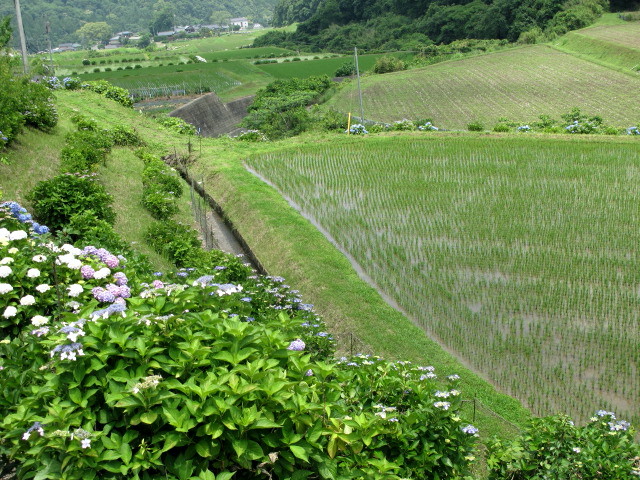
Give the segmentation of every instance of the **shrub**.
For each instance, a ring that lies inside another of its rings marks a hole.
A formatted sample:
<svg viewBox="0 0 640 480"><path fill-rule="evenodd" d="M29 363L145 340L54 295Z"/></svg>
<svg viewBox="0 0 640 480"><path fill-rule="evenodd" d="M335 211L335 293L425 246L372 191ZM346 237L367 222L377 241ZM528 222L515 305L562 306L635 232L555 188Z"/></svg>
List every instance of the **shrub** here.
<svg viewBox="0 0 640 480"><path fill-rule="evenodd" d="M474 122L468 124L467 127L468 130L471 131L481 132L484 131L484 127L482 123L478 121L472 121Z"/></svg>
<svg viewBox="0 0 640 480"><path fill-rule="evenodd" d="M144 142L142 138L134 128L127 125L116 125L109 131L109 135L110 135L114 144L120 146L140 146L144 144Z"/></svg>
<svg viewBox="0 0 640 480"><path fill-rule="evenodd" d="M250 142L263 142L268 140L265 134L257 130L247 130L236 137L237 140Z"/></svg>
<svg viewBox="0 0 640 480"><path fill-rule="evenodd" d="M385 55L385 56L379 58L374 65L373 70L375 74L381 74L404 70L407 68L407 64L402 60L392 56Z"/></svg>
<svg viewBox="0 0 640 480"><path fill-rule="evenodd" d="M490 471L489 478L493 480L553 478L558 479L587 478L591 479L602 478L629 480L637 478L640 474L640 445L634 442L633 432L628 422L617 420L612 412L600 410L582 427L575 426L569 418L563 415L532 419L529 428L516 440L505 442L496 439L489 443L487 463Z"/></svg>
<svg viewBox="0 0 640 480"><path fill-rule="evenodd" d="M82 61L82 65L87 66L89 66L91 63L91 61L87 59L83 59Z"/></svg>
<svg viewBox="0 0 640 480"><path fill-rule="evenodd" d="M368 129L370 133L381 133L387 131L389 131L391 126L389 124L379 123L375 123L368 126Z"/></svg>
<svg viewBox="0 0 640 480"><path fill-rule="evenodd" d="M411 120L405 119L404 119L393 122L390 127L390 130L395 131L412 131L416 129L416 125Z"/></svg>
<svg viewBox="0 0 640 480"><path fill-rule="evenodd" d="M190 266L189 261L193 254L193 250L199 248L201 244L196 232L187 226L183 224L170 220L163 222L158 222L154 223L150 226L145 234L145 240L156 252L161 254L178 267L186 267Z"/></svg>
<svg viewBox="0 0 640 480"><path fill-rule="evenodd" d="M156 220L167 220L178 212L178 207L174 196L169 195L163 192L148 191L144 194L142 204L151 214Z"/></svg>
<svg viewBox="0 0 640 480"><path fill-rule="evenodd" d="M21 92L19 99L21 112L24 117L25 123L41 130L48 131L57 125L58 120L58 116L56 108L53 102L53 98L50 91L45 85L29 81L25 78L21 80L22 85Z"/></svg>
<svg viewBox="0 0 640 480"><path fill-rule="evenodd" d="M161 125L167 129L179 134L184 135L195 135L196 131L196 127L193 125L178 117L160 117L156 119Z"/></svg>
<svg viewBox="0 0 640 480"><path fill-rule="evenodd" d="M133 103L127 90L123 88L115 86L104 80L95 81L84 83L82 88L84 88L102 95L119 103L127 107L132 107Z"/></svg>
<svg viewBox="0 0 640 480"><path fill-rule="evenodd" d="M438 127L434 126L432 122L430 121L426 121L426 122L418 124L418 130L423 131L438 131L439 129Z"/></svg>
<svg viewBox="0 0 640 480"><path fill-rule="evenodd" d="M348 133L352 135L365 135L369 133L365 126L361 124L353 124L346 133Z"/></svg>
<svg viewBox="0 0 640 480"><path fill-rule="evenodd" d="M511 128L506 123L500 122L501 123L497 123L493 128L493 131L496 132L506 133L511 131Z"/></svg>
<svg viewBox="0 0 640 480"><path fill-rule="evenodd" d="M344 77L353 75L356 73L355 66L353 62L349 61L350 62L346 62L337 69L334 75L336 77Z"/></svg>
<svg viewBox="0 0 640 480"><path fill-rule="evenodd" d="M76 125L77 130L89 130L94 131L98 130L98 126L97 122L93 119L89 119L89 118L79 113L75 113L77 114L72 115L70 119L73 124Z"/></svg>
<svg viewBox="0 0 640 480"><path fill-rule="evenodd" d="M111 206L113 199L106 191L103 185L97 182L94 175L68 174L60 175L48 180L39 182L27 197L33 206L34 215L37 219L46 220L47 225L54 231L61 229L68 224L73 215L92 210L97 218L113 224L115 220L115 213Z"/></svg>
<svg viewBox="0 0 640 480"><path fill-rule="evenodd" d="M24 275L17 279L21 294L33 292L39 283L58 285L39 295L39 304L14 316L3 315L20 334L0 343L0 362L3 378L0 401L4 415L0 425L0 452L15 458L18 478L31 478L37 475L76 480L88 478L191 479L340 478L346 480L370 478L460 478L467 473L478 430L459 419L461 401L457 375L438 381L433 368L362 355L332 362L333 343L320 318L277 277L247 277L249 269L238 267L243 283L229 283L229 266L239 260L218 253L220 263L206 275L194 279L190 268L143 283L109 251L86 246L84 250L40 244L25 238L0 242L0 257L16 247L14 264L26 271L41 253L51 262L36 264L43 271L36 280ZM182 225L170 223L158 240L171 241ZM99 279L96 271L107 266L107 277ZM59 307L60 296L66 301L72 292L76 297ZM46 327L34 333L33 320ZM52 265L58 264L55 281ZM7 225L0 216L0 227Z"/></svg>
<svg viewBox="0 0 640 480"><path fill-rule="evenodd" d="M91 169L100 163L105 163L107 155L111 150L112 142L108 135L105 131L95 130L79 130L81 131L69 133L66 138L66 146L62 149L60 154L62 171L71 173L76 172L83 172Z"/></svg>

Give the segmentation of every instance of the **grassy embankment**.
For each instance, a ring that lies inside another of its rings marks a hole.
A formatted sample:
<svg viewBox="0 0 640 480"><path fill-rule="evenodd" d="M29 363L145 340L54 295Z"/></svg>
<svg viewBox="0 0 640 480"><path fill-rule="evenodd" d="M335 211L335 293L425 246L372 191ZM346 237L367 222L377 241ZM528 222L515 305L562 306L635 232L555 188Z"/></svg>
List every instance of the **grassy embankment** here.
<svg viewBox="0 0 640 480"><path fill-rule="evenodd" d="M554 48L594 63L618 70L631 75L637 78L640 73L640 22L625 22L613 14L608 14L592 27L570 32L552 43Z"/></svg>
<svg viewBox="0 0 640 480"><path fill-rule="evenodd" d="M52 178L60 174L59 154L65 143L65 135L75 129L69 118L74 112L62 102L58 102L60 109L60 121L53 131L47 134L29 128L19 137L17 142L3 154L7 161L0 164L0 189L3 194L3 200L15 200L30 210L30 202L25 198L38 182ZM143 163L127 148L115 147L109 155L106 166L100 167L99 171L102 180L114 198L113 206L117 215L114 229L140 252L148 256L153 265L160 270L171 269L170 263L147 246L143 237L145 231L154 220L142 206L142 187L141 178ZM91 95L91 102L98 106L79 103L75 110L83 112L99 121L104 121L103 108L109 108L113 102L105 103L95 95ZM186 193L179 201L179 217L185 222L191 222L195 227L195 222L192 217L188 189L185 184ZM111 121L104 126L112 126L120 122L116 116L107 115ZM135 127L138 118L129 117L126 121Z"/></svg>
<svg viewBox="0 0 640 480"><path fill-rule="evenodd" d="M530 46L461 60L444 62L423 68L362 78L365 117L372 120L390 122L404 118L415 119L431 118L438 127L457 130L466 129L468 123L479 120L488 130L503 118L524 124L536 121L542 113L557 118L576 106L586 113L603 117L608 124L624 127L636 124L640 116L640 105L635 101L640 79L557 51L547 46ZM329 101L328 105L345 112L358 110L358 93L354 85L341 91Z"/></svg>

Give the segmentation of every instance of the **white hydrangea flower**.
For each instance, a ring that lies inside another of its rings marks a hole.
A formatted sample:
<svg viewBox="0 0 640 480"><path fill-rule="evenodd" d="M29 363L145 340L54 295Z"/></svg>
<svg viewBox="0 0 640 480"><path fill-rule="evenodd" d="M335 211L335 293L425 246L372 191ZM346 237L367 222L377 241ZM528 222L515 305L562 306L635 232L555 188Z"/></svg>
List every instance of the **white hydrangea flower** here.
<svg viewBox="0 0 640 480"><path fill-rule="evenodd" d="M83 289L82 285L78 284L73 284L68 287L68 293L70 297L76 297L80 295L83 291Z"/></svg>
<svg viewBox="0 0 640 480"><path fill-rule="evenodd" d="M36 303L35 297L31 295L26 295L20 299L20 304L24 306L28 306L32 305Z"/></svg>
<svg viewBox="0 0 640 480"><path fill-rule="evenodd" d="M111 272L110 268L104 267L95 272L94 277L94 279L103 279L109 276Z"/></svg>
<svg viewBox="0 0 640 480"><path fill-rule="evenodd" d="M39 327L48 323L49 319L46 317L39 315L35 315L31 320L32 325Z"/></svg>
<svg viewBox="0 0 640 480"><path fill-rule="evenodd" d="M5 283L1 283L0 286L0 294L4 294L9 292L13 290L13 289L12 285Z"/></svg>
<svg viewBox="0 0 640 480"><path fill-rule="evenodd" d="M28 236L27 232L23 230L18 230L16 231L10 232L9 236L9 240L13 241L15 240L19 240L27 238Z"/></svg>
<svg viewBox="0 0 640 480"><path fill-rule="evenodd" d="M5 257L1 260L0 261L0 265L6 265L11 263L15 260L11 257Z"/></svg>
<svg viewBox="0 0 640 480"><path fill-rule="evenodd" d="M9 318L15 316L17 313L17 308L13 306L7 306L5 310L3 314L3 315L5 318Z"/></svg>
<svg viewBox="0 0 640 480"><path fill-rule="evenodd" d="M5 278L12 274L12 268L6 265L2 265L1 267L0 265L0 278Z"/></svg>
<svg viewBox="0 0 640 480"><path fill-rule="evenodd" d="M47 292L50 288L51 290L51 286L47 284L41 284L34 288L38 291L38 292L43 293Z"/></svg>
<svg viewBox="0 0 640 480"><path fill-rule="evenodd" d="M32 268L27 271L27 277L30 278L35 278L39 277L41 273L39 269L35 268Z"/></svg>
<svg viewBox="0 0 640 480"><path fill-rule="evenodd" d="M44 255L34 255L36 256L32 257L32 261L39 263L45 262L47 259L48 258Z"/></svg>

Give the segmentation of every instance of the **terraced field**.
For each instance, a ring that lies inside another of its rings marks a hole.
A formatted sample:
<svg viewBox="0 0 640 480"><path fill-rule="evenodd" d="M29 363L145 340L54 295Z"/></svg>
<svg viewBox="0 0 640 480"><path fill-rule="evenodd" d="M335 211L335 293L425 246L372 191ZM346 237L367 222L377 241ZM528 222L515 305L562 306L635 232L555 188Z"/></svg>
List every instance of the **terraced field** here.
<svg viewBox="0 0 640 480"><path fill-rule="evenodd" d="M366 274L423 329L509 393L526 402L538 415L565 411L583 420L599 408L614 410L624 418L640 422L640 405L636 399L640 386L640 334L638 330L640 290L640 234L638 229L640 190L640 150L637 139L554 139L542 137L480 138L426 134L419 137L355 138L295 151L251 157L247 164L265 177L330 234L338 246L354 257Z"/></svg>
<svg viewBox="0 0 640 480"><path fill-rule="evenodd" d="M534 122L542 113L557 118L575 106L587 113L601 115L607 123L623 127L636 124L640 118L640 105L637 101L637 92L640 85L640 78L609 69L541 45L520 48L456 61L445 62L420 69L368 77L362 80L365 118L372 120L390 122L404 118L415 119L431 118L436 125L448 129L465 129L468 123L477 119L489 129L502 118L524 123ZM342 111L358 112L358 95L355 85L344 89L329 102L330 106Z"/></svg>
<svg viewBox="0 0 640 480"><path fill-rule="evenodd" d="M597 26L580 30L579 33L582 35L607 42L613 44L617 44L640 50L640 22L628 22L628 23L617 25L607 25Z"/></svg>

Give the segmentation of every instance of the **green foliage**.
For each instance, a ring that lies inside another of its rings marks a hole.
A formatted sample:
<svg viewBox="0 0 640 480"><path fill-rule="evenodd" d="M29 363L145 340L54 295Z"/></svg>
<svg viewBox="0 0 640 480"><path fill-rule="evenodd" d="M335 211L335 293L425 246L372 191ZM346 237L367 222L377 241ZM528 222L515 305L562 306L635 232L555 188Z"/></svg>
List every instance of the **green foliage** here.
<svg viewBox="0 0 640 480"><path fill-rule="evenodd" d="M70 117L71 122L74 124L79 131L85 130L96 131L98 130L98 124L95 119L91 119L79 113L76 113Z"/></svg>
<svg viewBox="0 0 640 480"><path fill-rule="evenodd" d="M480 122L476 120L472 122L467 125L467 128L469 131L480 132L484 131L484 125Z"/></svg>
<svg viewBox="0 0 640 480"><path fill-rule="evenodd" d="M313 76L305 79L295 78L287 80L279 80L258 91L249 109L249 114L242 123L245 127L263 132L269 139L276 139L299 134L311 127L312 120L306 106L318 100L322 94L330 88L332 83L328 76Z"/></svg>
<svg viewBox="0 0 640 480"><path fill-rule="evenodd" d="M113 85L107 81L103 80L99 80L97 81L92 81L84 83L82 87L88 90L95 92L115 101L126 107L132 107L133 103L129 95L129 93L126 89L119 87Z"/></svg>
<svg viewBox="0 0 640 480"><path fill-rule="evenodd" d="M151 225L145 235L145 239L150 246L157 252L161 254L175 265L179 267L191 266L190 261L193 255L193 250L200 248L201 243L196 232L187 225L171 220L161 222L157 222Z"/></svg>
<svg viewBox="0 0 640 480"><path fill-rule="evenodd" d="M111 206L113 200L102 185L96 181L94 175L90 175L71 173L67 173L55 177L49 180L39 182L33 190L29 193L28 198L33 206L35 217L46 223L54 231L62 229L69 223L72 216L92 209L97 218L113 224L115 220L115 214Z"/></svg>
<svg viewBox="0 0 640 480"><path fill-rule="evenodd" d="M634 441L633 431L627 421L617 421L613 413L600 410L583 427L577 427L568 417L561 415L531 420L530 426L522 436L510 442L495 439L490 443L487 460L490 480L519 480L548 478L563 479L575 478L632 480L640 476L640 445Z"/></svg>
<svg viewBox="0 0 640 480"><path fill-rule="evenodd" d="M504 39L513 42L519 39L523 41L537 41L543 36L537 32L544 32L544 36L552 36L589 25L602 13L605 3L600 0L574 0L551 2L536 0L521 2L510 0L447 2L431 0L414 1L398 0L389 1L379 0L333 0L318 4L314 2L298 16L297 11L299 0L280 0L276 8L276 18L278 22L286 22L295 18L299 21L304 19L295 32L271 32L253 42L255 46L274 45L310 50L347 51L354 46L365 49L401 50L406 49L418 50L433 44L448 44L457 40L472 39Z"/></svg>
<svg viewBox="0 0 640 480"><path fill-rule="evenodd" d="M268 141L266 135L258 130L247 130L236 137L237 140L249 142L261 142Z"/></svg>
<svg viewBox="0 0 640 480"><path fill-rule="evenodd" d="M111 137L114 145L121 146L140 146L144 144L144 142L142 138L135 128L128 125L120 124L121 125L116 125L109 130L109 134Z"/></svg>
<svg viewBox="0 0 640 480"><path fill-rule="evenodd" d="M60 152L61 170L68 173L91 171L99 164L105 164L107 156L111 150L113 143L108 132L101 130L78 130L80 131L69 133L66 137L66 145ZM80 123L87 124L80 120Z"/></svg>
<svg viewBox="0 0 640 480"><path fill-rule="evenodd" d="M195 278L188 268L149 283L136 281L137 275L108 252L89 247L81 251L65 245L62 256L49 246L17 238L0 244L0 255L4 257L13 246L12 264L17 270L28 269L33 259L45 254L36 276L9 279L24 293L36 292L36 285L55 283L51 265L59 261L57 286L66 298L74 294L74 306L58 305L55 287L40 295L38 305L3 314L3 325L8 318L19 333L0 343L0 363L5 387L0 394L4 416L0 424L0 452L16 460L19 479L41 474L69 480L91 478L121 479L308 478L347 479L417 477L448 478L466 474L477 431L459 419L460 394L455 377L437 383L432 367L415 367L406 362L393 363L363 355L336 364L331 361L330 334L318 330L324 323L305 304L294 308L296 298L280 277L246 277L241 284L229 284L228 270L220 264L206 276ZM117 285L107 286L127 301L103 308L98 307L113 270ZM93 272L84 278L72 263L78 261ZM46 325L37 335L28 335L34 329L30 320ZM111 265L108 279L96 272L105 265Z"/></svg>
<svg viewBox="0 0 640 480"><path fill-rule="evenodd" d="M374 73L381 74L404 70L408 67L405 62L395 57L389 55L385 55L377 60L373 68Z"/></svg>
<svg viewBox="0 0 640 480"><path fill-rule="evenodd" d="M167 220L178 212L178 208L175 197L166 193L158 191L148 191L144 193L142 203L144 207L148 210L155 219L160 220Z"/></svg>
<svg viewBox="0 0 640 480"><path fill-rule="evenodd" d="M499 132L503 133L510 132L512 129L507 123L501 122L497 123L493 128L494 133L495 132Z"/></svg>
<svg viewBox="0 0 640 480"><path fill-rule="evenodd" d="M105 22L87 22L74 33L80 38L84 46L91 46L97 43L106 43L109 39L113 31L111 27Z"/></svg>
<svg viewBox="0 0 640 480"><path fill-rule="evenodd" d="M354 75L356 72L354 62L348 61L350 62L346 62L339 67L336 71L334 75L336 77L344 77Z"/></svg>
<svg viewBox="0 0 640 480"><path fill-rule="evenodd" d="M163 116L156 119L160 124L167 129L179 134L184 135L196 135L196 127L193 125L178 117Z"/></svg>

